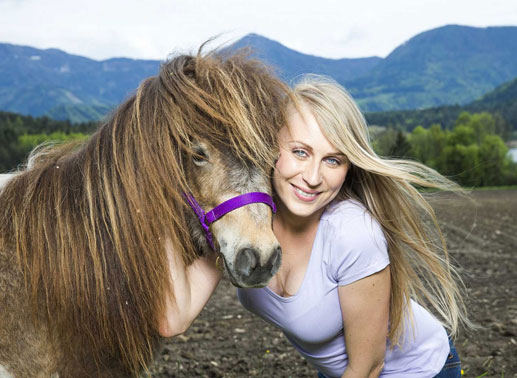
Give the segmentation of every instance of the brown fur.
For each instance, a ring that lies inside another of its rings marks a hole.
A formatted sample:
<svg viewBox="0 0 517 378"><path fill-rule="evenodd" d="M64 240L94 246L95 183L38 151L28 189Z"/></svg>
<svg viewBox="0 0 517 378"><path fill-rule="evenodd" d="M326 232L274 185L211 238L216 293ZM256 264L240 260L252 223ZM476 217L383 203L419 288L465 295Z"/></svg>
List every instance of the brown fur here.
<svg viewBox="0 0 517 378"><path fill-rule="evenodd" d="M263 65L242 55L222 56L213 53L194 56L178 56L163 64L158 76L147 79L138 89L87 142L42 149L34 154L27 170L18 174L0 190L0 364L17 377L48 377L57 372L60 377L107 377L136 376L148 369L158 345L157 325L164 311L165 299L172 292L163 240L166 235L187 264L194 260L201 244L193 238L189 224L193 213L186 207L181 193L191 192L207 206L214 201L194 179L195 171L192 161L193 147L201 142L214 151L224 151L241 170L252 170L266 180L276 152L274 148L277 128L284 122L280 107L287 90Z"/></svg>

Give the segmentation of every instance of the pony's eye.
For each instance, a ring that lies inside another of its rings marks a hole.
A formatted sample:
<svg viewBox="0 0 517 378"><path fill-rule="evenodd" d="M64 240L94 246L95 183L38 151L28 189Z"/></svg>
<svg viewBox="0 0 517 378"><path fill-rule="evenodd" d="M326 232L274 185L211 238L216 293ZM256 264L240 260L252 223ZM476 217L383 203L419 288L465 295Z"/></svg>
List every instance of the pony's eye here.
<svg viewBox="0 0 517 378"><path fill-rule="evenodd" d="M192 157L194 164L199 165L197 166L205 165L208 161L208 156L205 151L202 147L199 146L194 148L194 153Z"/></svg>

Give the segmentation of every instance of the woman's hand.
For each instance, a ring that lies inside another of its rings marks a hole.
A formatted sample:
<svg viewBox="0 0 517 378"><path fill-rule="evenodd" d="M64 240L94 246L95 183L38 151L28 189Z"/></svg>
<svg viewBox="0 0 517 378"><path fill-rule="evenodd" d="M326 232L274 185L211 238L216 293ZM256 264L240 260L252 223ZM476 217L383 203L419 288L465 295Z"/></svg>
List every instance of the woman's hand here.
<svg viewBox="0 0 517 378"><path fill-rule="evenodd" d="M373 378L379 376L383 368L387 341L390 299L390 270L389 266L381 271L345 286L340 286L338 290L344 325L345 340L348 357L348 364L342 378Z"/></svg>
<svg viewBox="0 0 517 378"><path fill-rule="evenodd" d="M222 272L217 269L215 261L216 257L215 253L207 257L200 257L187 267L183 263L182 259L173 250L172 244L169 239L165 245L168 258L171 283L173 292L173 296L169 296L166 301L166 310L162 320L159 325L159 332L161 336L166 337L176 336L185 332L197 317L215 290L222 276Z"/></svg>

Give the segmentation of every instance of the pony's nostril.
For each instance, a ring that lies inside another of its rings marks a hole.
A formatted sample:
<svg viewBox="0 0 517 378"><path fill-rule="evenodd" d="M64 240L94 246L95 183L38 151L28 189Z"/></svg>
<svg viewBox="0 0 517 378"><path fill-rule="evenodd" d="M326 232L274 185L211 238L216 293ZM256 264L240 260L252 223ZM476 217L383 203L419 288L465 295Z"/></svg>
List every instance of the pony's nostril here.
<svg viewBox="0 0 517 378"><path fill-rule="evenodd" d="M258 263L258 254L256 250L248 248L245 248L238 252L235 264L236 271L243 276L249 276L253 272L256 267Z"/></svg>

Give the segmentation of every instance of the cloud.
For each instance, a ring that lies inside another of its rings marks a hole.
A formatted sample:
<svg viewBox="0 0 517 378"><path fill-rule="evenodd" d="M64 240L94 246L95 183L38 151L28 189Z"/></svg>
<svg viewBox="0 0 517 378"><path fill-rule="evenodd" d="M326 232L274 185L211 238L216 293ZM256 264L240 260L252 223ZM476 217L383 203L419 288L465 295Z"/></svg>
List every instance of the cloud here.
<svg viewBox="0 0 517 378"><path fill-rule="evenodd" d="M333 58L373 56L385 56L401 43L420 32L449 23L457 23L475 26L517 24L517 1L492 0L489 6L485 0L366 0L356 1L328 0L317 2L310 0L148 0L144 2L137 0L88 0L88 7L69 0L0 0L0 24L2 28L1 39L6 42L29 45L41 48L56 47L66 51L99 59L120 56L163 60L171 51L195 51L201 43L214 36L222 35L217 41L224 42L253 32L277 41L301 52Z"/></svg>
<svg viewBox="0 0 517 378"><path fill-rule="evenodd" d="M25 4L30 2L34 0L0 0L0 6L5 5L12 7L15 7L25 5Z"/></svg>

